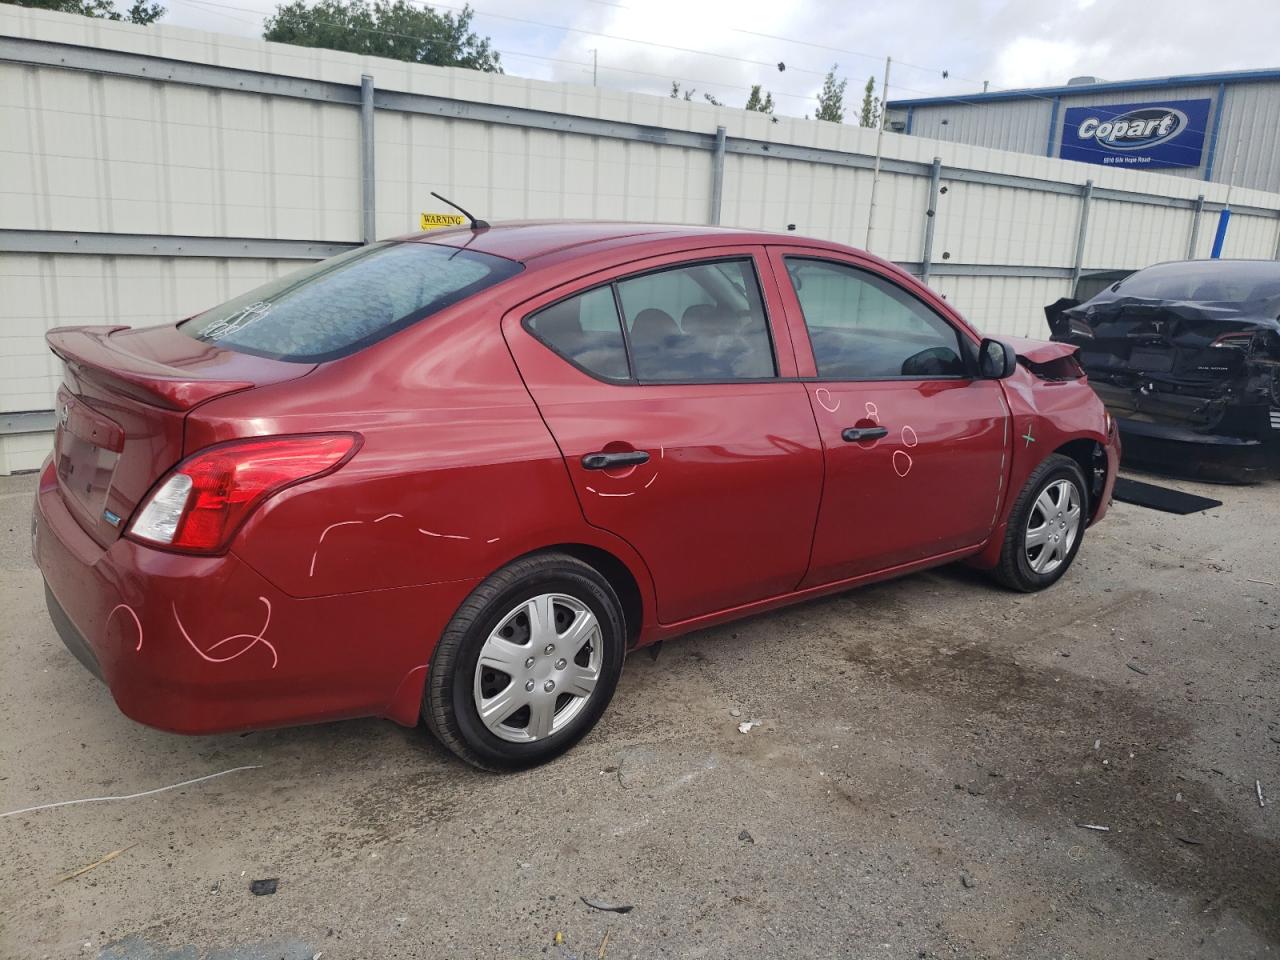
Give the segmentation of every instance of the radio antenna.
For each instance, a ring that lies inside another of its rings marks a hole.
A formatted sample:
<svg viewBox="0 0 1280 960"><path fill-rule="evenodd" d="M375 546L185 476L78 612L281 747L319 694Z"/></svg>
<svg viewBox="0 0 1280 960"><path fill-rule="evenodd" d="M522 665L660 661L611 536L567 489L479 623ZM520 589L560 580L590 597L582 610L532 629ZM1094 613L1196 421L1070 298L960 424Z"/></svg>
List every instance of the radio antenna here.
<svg viewBox="0 0 1280 960"><path fill-rule="evenodd" d="M491 225L486 221L475 217L465 209L459 205L437 193L432 191L430 195L456 209L470 221L470 229L474 231L488 229Z"/></svg>

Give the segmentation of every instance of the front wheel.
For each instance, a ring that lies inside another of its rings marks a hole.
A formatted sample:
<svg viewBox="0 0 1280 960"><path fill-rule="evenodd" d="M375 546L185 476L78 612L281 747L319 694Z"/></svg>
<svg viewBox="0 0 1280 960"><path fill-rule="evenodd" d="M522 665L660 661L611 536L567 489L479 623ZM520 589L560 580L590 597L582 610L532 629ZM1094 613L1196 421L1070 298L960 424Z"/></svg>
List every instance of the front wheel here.
<svg viewBox="0 0 1280 960"><path fill-rule="evenodd" d="M541 764L568 750L591 729L607 707L621 672L625 649L625 629L620 603L608 582L592 567L566 554L541 554L516 561L489 577L468 597L445 630L433 655L424 692L422 714L429 728L442 743L467 762L484 769L512 770Z"/></svg>
<svg viewBox="0 0 1280 960"><path fill-rule="evenodd" d="M1038 591L1051 585L1061 578L1074 560L1082 540L1088 515L1087 488L1079 465L1070 458L1056 454L1050 456L1032 472L1011 511L999 563L994 572L997 579L1007 587L1024 592Z"/></svg>

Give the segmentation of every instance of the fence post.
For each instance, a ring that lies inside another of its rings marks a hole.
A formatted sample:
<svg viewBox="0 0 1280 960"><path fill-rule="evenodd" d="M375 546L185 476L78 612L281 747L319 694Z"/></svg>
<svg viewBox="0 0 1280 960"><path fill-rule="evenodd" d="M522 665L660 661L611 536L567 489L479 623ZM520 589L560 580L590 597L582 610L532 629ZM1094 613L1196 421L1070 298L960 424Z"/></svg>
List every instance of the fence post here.
<svg viewBox="0 0 1280 960"><path fill-rule="evenodd" d="M725 159L726 127L718 126L716 131L713 158L710 218L708 222L712 225L719 225L721 221L721 214Z"/></svg>
<svg viewBox="0 0 1280 960"><path fill-rule="evenodd" d="M935 157L932 162L929 191L922 256L921 280L927 284L930 276L932 252L935 230L937 206L939 197L940 177L942 163L940 157Z"/></svg>
<svg viewBox="0 0 1280 960"><path fill-rule="evenodd" d="M362 243L367 244L374 242L376 238L375 213L374 124L374 78L369 75L362 75L360 90L360 127L362 188L361 193Z"/></svg>
<svg viewBox="0 0 1280 960"><path fill-rule="evenodd" d="M1193 217L1186 259L1195 259L1200 229L1201 219L1204 207L1205 198L1202 194L1197 197L1194 208Z"/></svg>
<svg viewBox="0 0 1280 960"><path fill-rule="evenodd" d="M1089 178L1082 191L1082 200L1072 278L1072 291L1073 295L1080 278L1088 229L1088 222L1094 183Z"/></svg>

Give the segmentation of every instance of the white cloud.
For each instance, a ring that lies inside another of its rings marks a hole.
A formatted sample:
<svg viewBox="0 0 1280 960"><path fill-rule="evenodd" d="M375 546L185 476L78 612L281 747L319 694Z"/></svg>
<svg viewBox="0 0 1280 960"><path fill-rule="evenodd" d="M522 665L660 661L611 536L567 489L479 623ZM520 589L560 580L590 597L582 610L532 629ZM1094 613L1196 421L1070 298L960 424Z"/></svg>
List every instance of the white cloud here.
<svg viewBox="0 0 1280 960"><path fill-rule="evenodd" d="M475 30L492 38L509 74L590 84L592 51L597 51L600 85L665 95L673 79L739 106L754 82L774 91L779 112L798 116L810 111L823 74L835 61L850 82L846 101L853 106L868 75L881 76L885 54L895 57L890 98L973 93L988 79L994 88L1064 83L1071 75L1088 74L1117 79L1273 66L1280 62L1280 4L1243 0L1164 0L1156 14L1146 5L1122 0L1019 0L1014 4L1001 0L901 0L893 4L836 6L817 0L476 0ZM170 7L164 23L243 35L261 35L261 17L275 8L274 0L164 0Z"/></svg>

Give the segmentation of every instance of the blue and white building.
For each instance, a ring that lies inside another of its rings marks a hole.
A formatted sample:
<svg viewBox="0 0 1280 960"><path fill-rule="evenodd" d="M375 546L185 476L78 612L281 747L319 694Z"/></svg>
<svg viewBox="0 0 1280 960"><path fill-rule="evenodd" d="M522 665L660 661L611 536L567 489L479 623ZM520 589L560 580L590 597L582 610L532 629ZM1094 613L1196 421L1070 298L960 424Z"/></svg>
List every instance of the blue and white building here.
<svg viewBox="0 0 1280 960"><path fill-rule="evenodd" d="M932 139L1133 169L1153 169L1166 174L1269 191L1280 191L1280 70L1276 68L1111 82L1092 77L1077 77L1060 86L889 101L888 129Z"/></svg>

